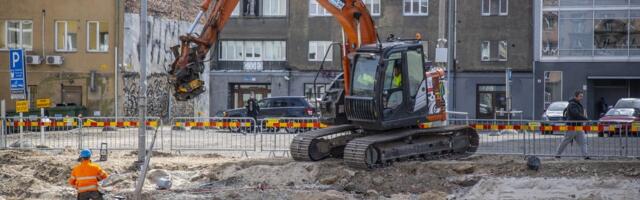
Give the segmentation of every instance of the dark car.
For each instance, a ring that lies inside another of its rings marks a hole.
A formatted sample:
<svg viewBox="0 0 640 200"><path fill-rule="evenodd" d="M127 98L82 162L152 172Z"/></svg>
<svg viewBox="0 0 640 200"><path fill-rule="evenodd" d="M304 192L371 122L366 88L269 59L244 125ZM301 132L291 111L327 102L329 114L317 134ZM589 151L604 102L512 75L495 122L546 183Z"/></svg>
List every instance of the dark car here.
<svg viewBox="0 0 640 200"><path fill-rule="evenodd" d="M307 101L306 97L300 96L284 96L282 97L272 97L263 99L258 102L260 110L257 117L259 120L267 118L300 118L317 117L316 112L312 105ZM247 117L247 113L246 108L238 108L216 113L216 117ZM299 132L299 129L287 129L287 132Z"/></svg>
<svg viewBox="0 0 640 200"><path fill-rule="evenodd" d="M605 134L610 137L619 134L624 136L627 132L630 136L633 135L637 136L639 132L634 131L633 127L634 123L640 123L640 109L634 108L612 108L599 120L598 125L604 126L604 131L597 132L599 137L604 137ZM613 131L609 129L611 126L615 127Z"/></svg>

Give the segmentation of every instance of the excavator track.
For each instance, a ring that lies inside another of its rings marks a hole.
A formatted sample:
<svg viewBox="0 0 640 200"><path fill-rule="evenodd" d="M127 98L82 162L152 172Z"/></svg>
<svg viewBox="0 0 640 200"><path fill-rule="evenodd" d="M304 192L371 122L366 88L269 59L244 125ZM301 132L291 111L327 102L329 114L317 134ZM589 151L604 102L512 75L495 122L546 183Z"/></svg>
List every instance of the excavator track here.
<svg viewBox="0 0 640 200"><path fill-rule="evenodd" d="M469 126L449 126L445 127L426 129L407 129L393 130L378 134L354 139L349 142L344 150L344 163L352 168L369 169L387 166L397 161L420 159L425 160L439 159L454 156L466 156L472 154L477 150L479 143L479 138L477 132Z"/></svg>
<svg viewBox="0 0 640 200"><path fill-rule="evenodd" d="M293 159L297 161L316 161L324 159L331 156L336 157L342 156L342 150L348 141L353 138L357 137L357 133L354 132L358 129L358 127L350 124L335 126L323 129L319 129L300 134L297 135L293 140L290 146L290 152Z"/></svg>

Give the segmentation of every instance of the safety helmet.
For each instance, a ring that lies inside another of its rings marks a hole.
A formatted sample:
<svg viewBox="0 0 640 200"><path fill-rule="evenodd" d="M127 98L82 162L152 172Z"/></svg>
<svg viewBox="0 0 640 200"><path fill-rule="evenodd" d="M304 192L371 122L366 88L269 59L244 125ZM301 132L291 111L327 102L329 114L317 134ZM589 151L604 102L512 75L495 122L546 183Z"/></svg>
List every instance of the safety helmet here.
<svg viewBox="0 0 640 200"><path fill-rule="evenodd" d="M83 149L80 153L80 157L83 158L90 158L92 154L91 150L89 149Z"/></svg>

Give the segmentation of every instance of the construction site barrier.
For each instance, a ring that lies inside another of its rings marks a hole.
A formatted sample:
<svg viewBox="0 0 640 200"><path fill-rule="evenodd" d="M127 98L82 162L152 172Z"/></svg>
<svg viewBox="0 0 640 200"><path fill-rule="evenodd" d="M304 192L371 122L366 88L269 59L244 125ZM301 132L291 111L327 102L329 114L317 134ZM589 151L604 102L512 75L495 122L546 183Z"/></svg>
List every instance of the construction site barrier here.
<svg viewBox="0 0 640 200"><path fill-rule="evenodd" d="M578 122L555 121L469 119L450 119L447 123L451 125L463 125L475 129L479 135L479 147L476 154L522 155L554 156L565 135L578 131L585 131L588 156L597 157L640 157L640 123L605 122L593 121ZM308 131L328 127L316 118L272 118L256 121L252 118L174 118L165 127L158 117L150 117L146 123L148 129L146 137L148 145L155 130L160 132L155 149L174 150L231 151L240 152L246 155L247 152L267 152L271 155L287 155L291 141L298 134L303 134ZM44 118L32 116L23 118L15 117L1 118L0 148L78 149L85 148L98 149L105 143L110 150L136 150L138 145L138 126L142 124L135 117L90 117ZM567 146L562 156L583 156L576 140ZM427 129L440 126L444 124L435 122L418 124L419 128ZM167 149L164 143L169 144Z"/></svg>
<svg viewBox="0 0 640 200"><path fill-rule="evenodd" d="M96 150L106 145L107 148L113 150L133 150L137 149L138 143L138 127L140 124L138 118L130 117L113 118L107 117L90 117L86 118L68 117L41 117L32 116L23 118L15 117L10 117L3 119L3 135L6 142L4 148L27 148L50 149L79 149L88 148ZM158 117L149 117L146 123L148 127L147 138L147 146L153 132L158 130L162 123ZM156 147L162 148L162 140Z"/></svg>
<svg viewBox="0 0 640 200"><path fill-rule="evenodd" d="M78 148L80 133L80 122L79 118L67 117L49 117L29 116L27 117L8 117L3 119L4 125L5 148L30 148L53 149Z"/></svg>
<svg viewBox="0 0 640 200"><path fill-rule="evenodd" d="M142 125L138 117L85 117L87 118L80 118L82 127L80 130L81 134L80 141L80 148L100 149L100 146L105 142L109 150L134 150L138 149L139 133L139 126ZM154 132L159 131L159 139L154 146L154 149L162 149L164 144L164 138L162 130L162 123L159 117L147 117L147 121L145 122L146 128L145 143L147 147L150 145Z"/></svg>
<svg viewBox="0 0 640 200"><path fill-rule="evenodd" d="M270 155L274 155L279 152L285 155L288 153L290 147L290 143L297 134L303 134L308 131L329 127L327 125L320 122L318 118L266 118L259 121L261 126L260 143L260 150L270 152Z"/></svg>
<svg viewBox="0 0 640 200"><path fill-rule="evenodd" d="M259 129L254 118L213 117L209 118L204 117L198 118L192 118L182 117L172 119L171 123L172 125L170 132L170 150L180 151L183 150L196 150L219 151L235 151L242 152L246 155L247 151L256 151L256 140Z"/></svg>

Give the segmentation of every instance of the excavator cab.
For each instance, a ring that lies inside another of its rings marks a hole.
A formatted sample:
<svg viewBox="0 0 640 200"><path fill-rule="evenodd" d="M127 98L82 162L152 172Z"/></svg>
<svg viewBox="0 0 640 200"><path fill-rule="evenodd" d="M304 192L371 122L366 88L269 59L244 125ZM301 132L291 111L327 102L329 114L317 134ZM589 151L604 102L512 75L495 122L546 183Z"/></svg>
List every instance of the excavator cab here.
<svg viewBox="0 0 640 200"><path fill-rule="evenodd" d="M404 127L410 127L426 121L427 109L426 71L422 43L417 40L410 40L368 45L360 47L352 57L351 89L349 96L345 96L345 109L348 120L360 126L370 130L387 130Z"/></svg>

